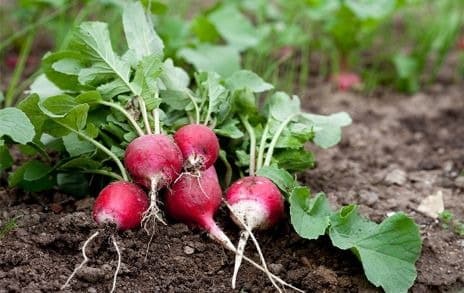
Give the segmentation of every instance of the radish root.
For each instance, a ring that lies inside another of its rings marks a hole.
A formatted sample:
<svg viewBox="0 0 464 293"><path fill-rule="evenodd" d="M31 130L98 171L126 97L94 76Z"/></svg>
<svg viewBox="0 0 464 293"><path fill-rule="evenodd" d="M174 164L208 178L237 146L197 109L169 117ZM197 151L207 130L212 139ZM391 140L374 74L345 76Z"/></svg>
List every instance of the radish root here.
<svg viewBox="0 0 464 293"><path fill-rule="evenodd" d="M251 228L238 217L235 213L230 205L225 201L223 201L232 214L240 224L245 231L242 232L239 242L237 246L237 253L235 259L234 271L232 279L232 288L235 289L236 284L236 280L238 273L242 260L244 251L248 237L251 237L253 242L254 243L264 269L264 271L270 280L273 285L277 290L280 293L282 292L281 288L277 285L272 277L272 273L268 270L267 264L261 249L259 243L254 235Z"/></svg>
<svg viewBox="0 0 464 293"><path fill-rule="evenodd" d="M151 179L151 186L149 194L150 201L150 205L148 209L144 212L141 223L143 227L147 234L151 234L149 230L149 224L151 219L153 219L153 234L154 230L157 220L167 226L167 224L161 215L161 211L158 206L157 197L158 192L157 188L159 180L159 177L155 177Z"/></svg>
<svg viewBox="0 0 464 293"><path fill-rule="evenodd" d="M237 255L238 251L229 239L219 227L215 223L211 223L209 230L209 236L216 241L223 245L227 249ZM268 270L251 259L244 255L242 255L243 259L252 265L256 268L264 272L271 278L282 285L301 293L305 293L306 292L286 282L279 277L273 274Z"/></svg>
<svg viewBox="0 0 464 293"><path fill-rule="evenodd" d="M116 241L114 235L112 235L111 238L114 246L117 253L118 258L117 262L117 266L116 270L114 274L112 286L110 293L112 293L115 291L117 279L117 276L120 270L121 264L121 255L120 250Z"/></svg>
<svg viewBox="0 0 464 293"><path fill-rule="evenodd" d="M80 264L78 267L76 267L72 273L68 278L66 282L61 288L61 290L63 290L67 287L74 276L88 261L89 259L86 254L86 249L89 243L97 236L98 236L99 232L97 231L86 240L82 248L82 254L84 258L84 259Z"/></svg>

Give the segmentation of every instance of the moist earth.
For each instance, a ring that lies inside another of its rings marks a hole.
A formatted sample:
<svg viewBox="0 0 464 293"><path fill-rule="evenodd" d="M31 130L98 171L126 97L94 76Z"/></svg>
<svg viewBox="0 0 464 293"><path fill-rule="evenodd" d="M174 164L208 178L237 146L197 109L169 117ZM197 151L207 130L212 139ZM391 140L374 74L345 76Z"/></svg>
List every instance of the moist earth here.
<svg viewBox="0 0 464 293"><path fill-rule="evenodd" d="M346 111L353 117L353 124L344 130L342 142L331 149L323 150L310 146L318 160L317 167L299 176L300 181L315 192L322 191L326 192L334 209L349 203L357 203L363 215L379 223L391 212L402 211L413 217L419 225L423 241L422 253L417 263L418 275L411 292L455 292L464 289L464 239L447 229L438 221L420 213L417 209L422 199L439 191L443 192L445 208L453 213L456 218L464 221L464 184L458 177L464 166L464 86L444 86L439 84L430 87L427 91L408 97L385 91L366 96L356 93L336 93L328 86L320 85L302 95L304 109L312 112L326 114L338 111ZM85 240L98 229L89 215L94 198L76 199L57 192L37 194L25 194L17 190L7 190L5 177L0 186L0 226L16 216L18 226L0 240L0 292L58 292L75 266L83 260L80 249ZM148 252L146 250L150 237L143 230L126 232L116 235L123 259L116 292L274 292L273 288L264 274L245 263L239 272L237 290L230 289L234 257L197 229L170 221L168 226L159 225ZM257 234L270 269L285 280L309 292L375 292L380 291L366 280L362 267L351 252L333 248L329 238L323 237L315 241L302 240L285 220L274 229ZM89 262L63 292L106 292L110 290L112 275L117 263L116 252L106 231L88 246ZM216 217L233 241L237 241L238 230L228 219L226 211L222 208ZM250 248L245 253L257 259L255 251Z"/></svg>

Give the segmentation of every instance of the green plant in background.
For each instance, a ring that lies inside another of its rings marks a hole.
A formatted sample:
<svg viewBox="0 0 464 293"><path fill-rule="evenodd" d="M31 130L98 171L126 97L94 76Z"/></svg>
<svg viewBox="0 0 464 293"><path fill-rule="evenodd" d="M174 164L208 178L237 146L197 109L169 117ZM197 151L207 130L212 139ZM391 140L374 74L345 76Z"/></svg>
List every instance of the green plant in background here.
<svg viewBox="0 0 464 293"><path fill-rule="evenodd" d="M439 218L442 223L443 228L446 229L453 231L456 234L462 237L464 236L464 222L461 221L455 218L454 214L450 211L448 210L444 210L443 212L439 214Z"/></svg>
<svg viewBox="0 0 464 293"><path fill-rule="evenodd" d="M37 76L38 72L24 79L26 67L35 65L29 63L40 58L37 53L41 50L50 49L54 47L61 48L66 46L69 39L71 29L92 14L97 15L103 10L109 22L118 27L115 21L119 17L121 4L116 1L93 1L59 0L50 1L40 0L10 1L0 7L1 20L0 25L3 28L0 33L0 57L9 68L13 71L4 95L3 99L0 99L0 106L8 107L14 105L20 98L23 92ZM32 49L36 41L45 48L37 49ZM120 34L115 33L114 36L118 38Z"/></svg>
<svg viewBox="0 0 464 293"><path fill-rule="evenodd" d="M423 83L429 83L434 81L446 58L450 50L454 48L459 36L460 31L464 23L464 5L463 1L444 0L439 1L417 1L404 11L402 15L406 32L402 43L396 45L396 52L392 52L392 60L396 71L395 78L395 84L399 90L411 93L418 91ZM398 51L398 46L411 49L407 51Z"/></svg>

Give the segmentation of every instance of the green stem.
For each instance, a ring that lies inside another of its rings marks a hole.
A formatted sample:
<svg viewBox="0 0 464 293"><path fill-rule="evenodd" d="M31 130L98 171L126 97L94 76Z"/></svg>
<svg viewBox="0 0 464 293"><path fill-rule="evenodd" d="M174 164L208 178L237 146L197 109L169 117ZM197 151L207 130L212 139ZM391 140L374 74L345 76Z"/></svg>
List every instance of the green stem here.
<svg viewBox="0 0 464 293"><path fill-rule="evenodd" d="M266 146L266 142L268 137L269 127L269 119L263 131L263 133L260 142L258 153L257 164L257 170L259 170L262 166L263 164L264 154Z"/></svg>
<svg viewBox="0 0 464 293"><path fill-rule="evenodd" d="M133 117L130 113L126 111L123 107L118 104L106 101L100 101L99 104L105 105L115 109L122 113L128 120L131 124L138 134L139 136L143 136L144 134L143 130L142 130Z"/></svg>
<svg viewBox="0 0 464 293"><path fill-rule="evenodd" d="M35 36L34 30L27 37L25 42L22 47L21 50L18 62L15 69L6 94L5 99L5 107L8 107L12 105L14 100L14 93L18 83L21 78L25 68L26 62L29 56L31 49Z"/></svg>
<svg viewBox="0 0 464 293"><path fill-rule="evenodd" d="M186 91L186 92L188 96L192 102L194 106L195 110L196 118L196 124L199 124L200 122L200 113L198 105L195 100L193 96L191 95L189 91Z"/></svg>
<svg viewBox="0 0 464 293"><path fill-rule="evenodd" d="M256 139L254 131L252 127L246 118L242 116L240 116L240 118L248 133L250 138L250 152L249 175L254 177L255 173L256 159L255 160L256 150Z"/></svg>
<svg viewBox="0 0 464 293"><path fill-rule="evenodd" d="M139 106L143 119L145 127L146 132L147 134L151 134L151 128L148 119L147 110L145 102L143 98L144 97L139 96L137 97L139 105Z"/></svg>
<svg viewBox="0 0 464 293"><path fill-rule="evenodd" d="M117 180L124 181L124 178L118 174L110 171L99 169L101 170L84 170L80 172L84 173L93 174L97 174L107 176L113 178Z"/></svg>
<svg viewBox="0 0 464 293"><path fill-rule="evenodd" d="M208 108L206 116L203 124L206 125L208 125L209 120L211 116L211 107L208 106Z"/></svg>
<svg viewBox="0 0 464 293"><path fill-rule="evenodd" d="M270 165L273 154L274 149L281 134L284 129L291 120L299 114L294 114L290 116L284 121L283 121L274 135L269 146L264 163L264 166L268 166Z"/></svg>
<svg viewBox="0 0 464 293"><path fill-rule="evenodd" d="M40 74L42 74L42 70L40 69L38 69L38 70L21 82L14 90L12 96L13 94L13 103L15 104L21 101L19 95L25 91Z"/></svg>
<svg viewBox="0 0 464 293"><path fill-rule="evenodd" d="M160 120L159 113L159 109L157 108L153 110L154 126L154 132L155 134L159 134L161 133Z"/></svg>
<svg viewBox="0 0 464 293"><path fill-rule="evenodd" d="M224 176L224 180L225 186L229 186L231 182L232 178L232 167L228 160L224 151L220 151L219 156L226 168L226 171Z"/></svg>
<svg viewBox="0 0 464 293"><path fill-rule="evenodd" d="M99 149L109 156L116 164L120 170L122 177L125 181L129 181L129 179L125 169L122 163L117 156L113 153L106 147L97 141L83 133L72 128L68 126L67 125L55 120L54 122L55 122L65 128L73 132L82 138L90 142L96 146Z"/></svg>
<svg viewBox="0 0 464 293"><path fill-rule="evenodd" d="M73 28L79 24L92 12L95 7L95 5L96 1L90 1L85 4L85 5L74 18L73 24L72 24L71 28ZM59 45L59 50L61 50L65 48L68 44L73 34L69 32L68 32L65 37L60 46Z"/></svg>

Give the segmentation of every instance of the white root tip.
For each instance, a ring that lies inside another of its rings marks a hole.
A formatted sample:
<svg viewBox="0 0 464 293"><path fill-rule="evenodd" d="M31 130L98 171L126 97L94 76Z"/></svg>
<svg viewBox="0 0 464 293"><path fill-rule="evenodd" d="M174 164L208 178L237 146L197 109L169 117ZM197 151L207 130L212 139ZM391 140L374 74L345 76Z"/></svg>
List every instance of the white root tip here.
<svg viewBox="0 0 464 293"><path fill-rule="evenodd" d="M249 235L250 234L246 231L242 231L237 247L237 252L235 256L235 261L233 274L232 279L232 288L235 289L236 287L236 281L239 269L240 268L243 257L243 255L245 248Z"/></svg>
<svg viewBox="0 0 464 293"><path fill-rule="evenodd" d="M84 260L80 263L78 267L76 267L72 273L68 278L66 282L61 288L61 290L63 290L67 287L74 276L88 261L89 260L86 254L86 249L89 243L97 236L98 236L99 232L97 231L88 238L85 242L82 248L82 254L84 258Z"/></svg>
<svg viewBox="0 0 464 293"><path fill-rule="evenodd" d="M113 293L115 290L116 289L117 277L120 270L121 264L121 255L120 250L116 241L114 235L111 236L113 244L117 253L118 258L117 262L117 266L116 270L114 274L112 286L110 293Z"/></svg>
<svg viewBox="0 0 464 293"><path fill-rule="evenodd" d="M160 177L155 177L151 179L151 188L149 193L150 203L149 207L143 214L141 225L147 234L155 233L156 222L160 222L167 226L167 224L163 218L161 212L160 208L158 207L157 196L157 192L158 192L157 188ZM150 225L152 225L152 232L150 232Z"/></svg>

